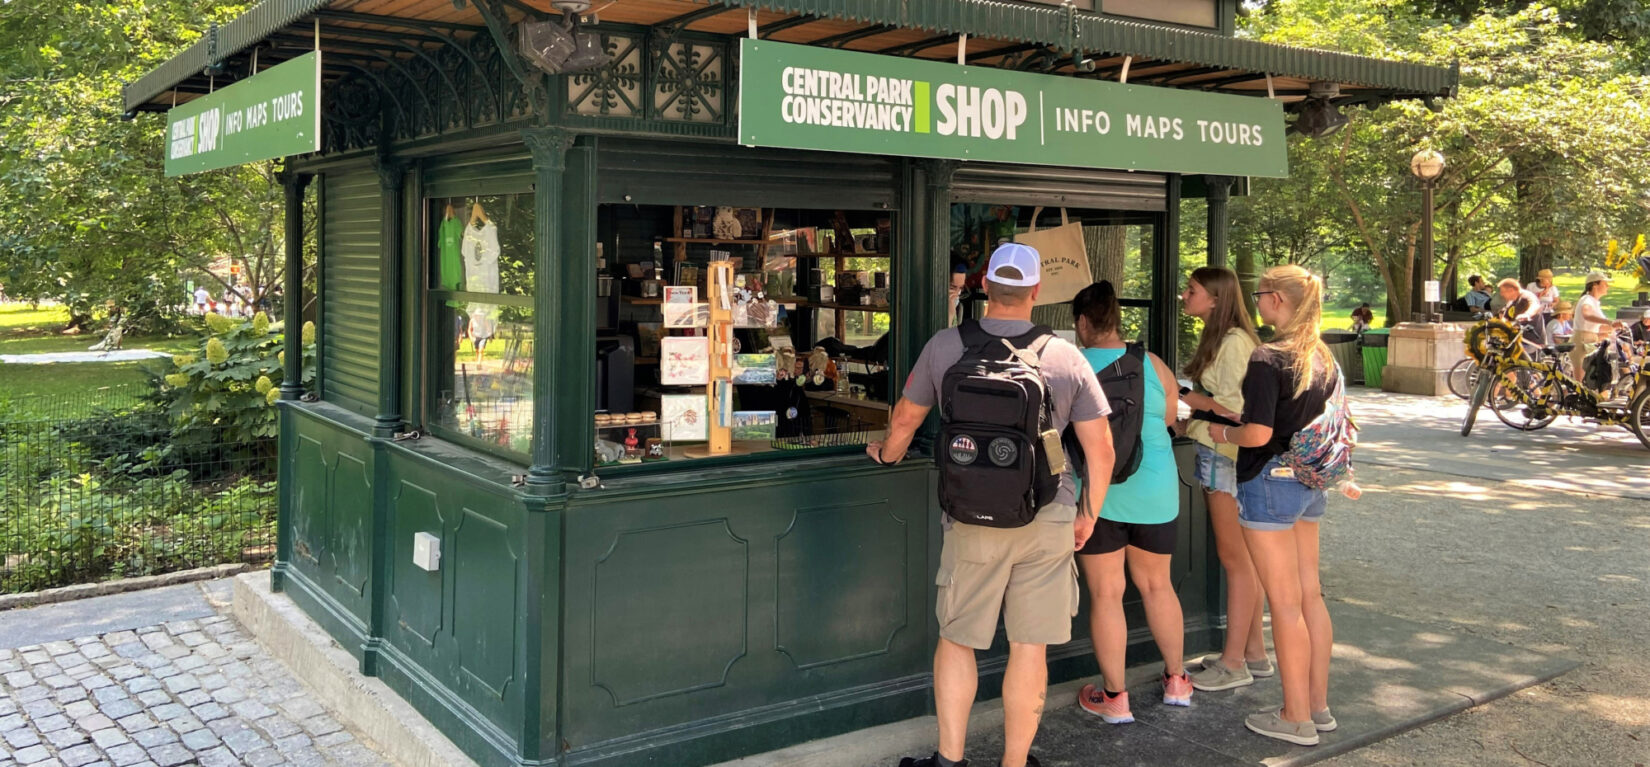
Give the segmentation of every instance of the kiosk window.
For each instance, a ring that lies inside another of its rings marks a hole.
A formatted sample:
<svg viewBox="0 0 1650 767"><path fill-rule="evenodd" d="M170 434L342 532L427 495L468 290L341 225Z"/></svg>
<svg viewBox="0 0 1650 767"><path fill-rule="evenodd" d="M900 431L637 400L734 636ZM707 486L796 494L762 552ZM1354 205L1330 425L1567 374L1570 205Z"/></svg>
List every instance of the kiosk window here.
<svg viewBox="0 0 1650 767"><path fill-rule="evenodd" d="M818 448L860 446L886 433L890 398L888 335L895 313L891 290L893 216L890 212L725 207L608 205L599 209L596 465L671 463L754 453L799 455Z"/></svg>
<svg viewBox="0 0 1650 767"><path fill-rule="evenodd" d="M532 394L533 348L532 297L535 219L532 194L512 194L428 199L427 203L428 307L426 406L426 426L439 435L522 460L528 458L532 429Z"/></svg>

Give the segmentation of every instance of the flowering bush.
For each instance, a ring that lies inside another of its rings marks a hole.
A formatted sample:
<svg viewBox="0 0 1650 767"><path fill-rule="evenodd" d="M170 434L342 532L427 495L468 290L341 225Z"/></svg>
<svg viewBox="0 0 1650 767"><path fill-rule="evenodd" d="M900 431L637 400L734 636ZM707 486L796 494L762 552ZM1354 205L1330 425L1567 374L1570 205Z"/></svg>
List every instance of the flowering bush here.
<svg viewBox="0 0 1650 767"><path fill-rule="evenodd" d="M281 323L273 323L261 312L249 320L237 320L210 313L205 318L210 335L203 341L201 355L180 355L173 357L174 371L162 377L162 393L180 436L193 429L209 428L218 438L234 442L248 442L278 434L275 403L279 398L279 385L283 375L284 328ZM307 388L315 379L314 324L306 323L301 332L304 343L302 382Z"/></svg>

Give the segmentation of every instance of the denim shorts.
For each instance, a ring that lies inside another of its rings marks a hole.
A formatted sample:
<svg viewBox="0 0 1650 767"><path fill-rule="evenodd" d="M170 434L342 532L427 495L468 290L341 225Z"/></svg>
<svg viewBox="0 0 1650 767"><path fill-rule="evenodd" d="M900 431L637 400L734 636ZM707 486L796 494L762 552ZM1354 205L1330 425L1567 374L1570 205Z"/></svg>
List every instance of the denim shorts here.
<svg viewBox="0 0 1650 767"><path fill-rule="evenodd" d="M1323 489L1312 489L1298 481L1290 474L1280 475L1273 473L1281 468L1280 460L1274 456L1265 466L1259 476L1239 484L1237 496L1239 503L1239 522L1242 527L1255 530L1278 531L1291 529L1297 521L1319 522L1326 508L1327 491Z"/></svg>
<svg viewBox="0 0 1650 767"><path fill-rule="evenodd" d="M1195 476L1206 490L1225 493L1234 497L1238 496L1238 487L1235 462L1212 448L1200 443L1196 447Z"/></svg>

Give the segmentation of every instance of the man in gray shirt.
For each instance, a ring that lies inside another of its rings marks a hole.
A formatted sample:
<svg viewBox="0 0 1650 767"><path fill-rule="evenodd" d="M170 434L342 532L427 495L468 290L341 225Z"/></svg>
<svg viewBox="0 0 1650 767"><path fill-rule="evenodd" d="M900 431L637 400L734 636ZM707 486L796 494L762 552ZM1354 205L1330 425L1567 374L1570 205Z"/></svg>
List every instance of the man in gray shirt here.
<svg viewBox="0 0 1650 767"><path fill-rule="evenodd" d="M996 528L945 521L936 609L941 635L935 655L934 682L940 746L931 757L903 759L900 767L950 767L968 764L964 757L967 723L978 683L974 651L989 649L1001 614L1010 642L1010 656L1003 683L1005 722L1004 767L1039 767L1029 750L1043 710L1047 686L1046 645L1067 643L1080 597L1073 556L1091 534L1109 483L1114 458L1105 397L1090 366L1076 347L1056 337L1043 348L1039 368L1053 404L1053 428L1058 431L1071 422L1086 456L1086 474L1081 513L1071 473L1063 474L1055 500L1041 508L1032 524L1017 528ZM942 379L949 368L963 358L965 348L958 328L942 330L927 343L892 413L886 441L868 444L867 454L882 465L899 461L931 409L940 404ZM1033 248L1012 243L998 247L987 266L985 286L989 304L980 326L988 334L1008 338L1024 335L1035 327L1030 318L1040 280L1040 257Z"/></svg>

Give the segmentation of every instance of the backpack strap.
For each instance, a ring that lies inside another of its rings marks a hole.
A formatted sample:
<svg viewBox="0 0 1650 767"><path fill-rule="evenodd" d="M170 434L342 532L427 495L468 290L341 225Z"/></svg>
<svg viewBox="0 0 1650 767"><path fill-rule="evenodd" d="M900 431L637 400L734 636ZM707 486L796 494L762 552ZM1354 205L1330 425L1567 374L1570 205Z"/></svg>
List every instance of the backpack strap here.
<svg viewBox="0 0 1650 767"><path fill-rule="evenodd" d="M999 338L984 331L978 320L970 318L963 321L958 327L961 340L965 350L976 350L981 349Z"/></svg>

